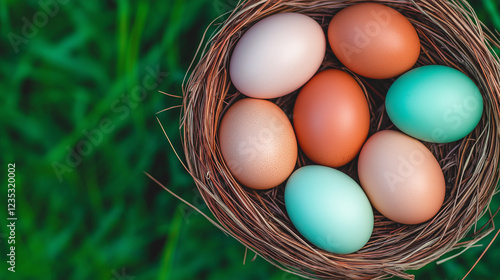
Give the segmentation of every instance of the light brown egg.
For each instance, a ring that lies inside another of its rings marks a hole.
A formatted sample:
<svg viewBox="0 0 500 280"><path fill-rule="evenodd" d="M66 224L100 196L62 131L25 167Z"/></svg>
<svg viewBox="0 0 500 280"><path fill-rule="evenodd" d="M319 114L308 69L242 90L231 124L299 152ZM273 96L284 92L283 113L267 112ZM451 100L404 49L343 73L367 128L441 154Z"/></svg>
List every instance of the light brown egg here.
<svg viewBox="0 0 500 280"><path fill-rule="evenodd" d="M359 152L368 134L370 120L369 107L363 91L355 79L347 73L340 70L329 69L316 74L302 89L297 97L294 107L293 118L295 131L300 146L309 159L319 164L334 167L339 167L351 161Z"/></svg>
<svg viewBox="0 0 500 280"><path fill-rule="evenodd" d="M358 173L361 185L374 207L384 216L394 221L405 224L416 224L424 222L435 216L442 206L445 195L445 180L440 166L433 154L419 141L400 132L389 130L385 130L376 133L367 140L362 149L358 161Z"/></svg>
<svg viewBox="0 0 500 280"><path fill-rule="evenodd" d="M420 53L420 42L417 32L407 18L393 8L377 3L362 3L350 6L340 11L332 18L328 30L328 40L335 55L344 65L357 74L370 78L383 79L395 77L409 70L416 62Z"/></svg>
<svg viewBox="0 0 500 280"><path fill-rule="evenodd" d="M223 117L219 130L220 147L224 159L229 169L236 180L245 186L256 189L267 189L277 186L286 180L294 169L297 159L297 144L294 132L291 124L285 113L275 104L266 100L247 98L237 102L230 107Z"/></svg>

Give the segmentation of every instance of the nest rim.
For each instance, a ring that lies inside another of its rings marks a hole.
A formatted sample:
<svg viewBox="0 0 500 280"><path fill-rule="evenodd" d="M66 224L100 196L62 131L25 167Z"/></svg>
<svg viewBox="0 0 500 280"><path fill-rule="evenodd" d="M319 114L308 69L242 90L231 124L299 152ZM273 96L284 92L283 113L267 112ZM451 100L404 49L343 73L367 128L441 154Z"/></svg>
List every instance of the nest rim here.
<svg viewBox="0 0 500 280"><path fill-rule="evenodd" d="M188 169L209 209L226 232L267 261L283 270L310 279L352 278L357 279L398 277L412 279L405 271L418 269L455 249L470 246L493 231L492 216L485 225L476 230L464 241L465 237L483 215L489 212L489 205L498 188L500 152L500 59L491 49L500 48L498 39L479 20L470 6L463 0L398 0L372 1L393 7L407 17L416 29L421 41L421 54L415 67L432 64L446 65L466 73L480 88L484 102L483 116L474 131L462 140L445 144L424 143L439 161L446 179L446 196L442 208L433 219L419 225L404 225L393 222L382 216L374 208L375 220L374 230L368 243L357 252L345 255L337 255L317 248L302 237L292 225L284 209L284 183L273 189L259 191L242 187L232 176L220 152L217 131L224 112L235 102L244 97L231 85L228 68L231 51L240 37L252 24L269 15L285 12L298 12L310 16L320 23L325 33L332 16L344 7L365 1L348 0L338 1L262 1L248 0L238 5L208 41L188 80L183 85L183 100L181 116L181 136ZM383 104L384 94L394 79L374 80L359 76L341 65L328 47L324 62L318 72L328 68L340 69L349 72L362 87L370 106L371 119L369 137L379 130L396 128L388 120ZM299 90L271 101L281 107L290 118L294 100ZM354 161L339 169L357 180ZM296 168L311 163L300 150Z"/></svg>

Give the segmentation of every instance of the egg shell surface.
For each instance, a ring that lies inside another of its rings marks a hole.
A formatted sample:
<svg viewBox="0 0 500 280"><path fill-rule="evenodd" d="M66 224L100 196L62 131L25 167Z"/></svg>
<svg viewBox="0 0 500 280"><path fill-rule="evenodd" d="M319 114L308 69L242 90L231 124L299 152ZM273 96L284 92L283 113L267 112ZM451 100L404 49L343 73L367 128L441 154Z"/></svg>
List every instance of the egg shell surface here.
<svg viewBox="0 0 500 280"><path fill-rule="evenodd" d="M280 13L262 19L244 33L237 43L231 56L229 69L232 82L240 92L250 97L268 99L279 97L291 93L302 86L316 73L324 59L326 48L326 40L324 32L319 24L312 18L299 13Z"/></svg>
<svg viewBox="0 0 500 280"><path fill-rule="evenodd" d="M361 185L370 200L371 204L384 216L399 223L408 224L417 224L427 221L436 215L444 202L446 188L443 172L438 162L432 153L421 142L398 131L384 130L376 133L367 140L360 153L358 161L358 173Z"/></svg>
<svg viewBox="0 0 500 280"><path fill-rule="evenodd" d="M291 175L287 182L285 190L285 206L292 223L302 236L312 243L320 248L333 253L342 254L352 253L360 249L368 242L373 230L374 220L372 208L367 197L359 185L347 175L335 169L317 165L308 165L300 168Z"/></svg>
<svg viewBox="0 0 500 280"><path fill-rule="evenodd" d="M333 167L339 167L346 164L355 158L367 137L370 124L370 115L368 103L361 87L351 75L343 71L334 69L329 69L316 74L301 90L296 99L293 114L293 123L299 145L309 159L318 164Z"/></svg>
<svg viewBox="0 0 500 280"><path fill-rule="evenodd" d="M428 65L413 69L398 78L391 86L386 96L385 104L388 115L392 122L401 130L411 136L427 142L440 143L454 142L463 138L473 131L480 121L483 111L483 99L480 91L474 82L465 74L453 68L440 65Z"/></svg>
<svg viewBox="0 0 500 280"><path fill-rule="evenodd" d="M407 18L393 8L377 3L361 3L352 5L339 11L331 20L328 30L328 40L335 55L344 65L357 74L374 79L385 79L397 76L412 68L418 59L420 52L420 40L415 29Z"/></svg>
<svg viewBox="0 0 500 280"><path fill-rule="evenodd" d="M298 148L292 125L284 112L275 104L266 100L247 98L238 101L231 106L223 116L219 130L219 138L222 155L231 173L236 180L247 187L258 189L267 189L277 186L286 180L294 169L297 159Z"/></svg>

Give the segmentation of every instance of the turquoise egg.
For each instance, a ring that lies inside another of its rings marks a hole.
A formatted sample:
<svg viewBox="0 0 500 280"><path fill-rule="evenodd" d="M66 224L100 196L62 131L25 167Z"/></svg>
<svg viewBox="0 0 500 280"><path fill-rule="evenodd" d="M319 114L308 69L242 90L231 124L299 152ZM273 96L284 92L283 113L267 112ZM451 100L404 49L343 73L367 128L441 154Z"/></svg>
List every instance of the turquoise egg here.
<svg viewBox="0 0 500 280"><path fill-rule="evenodd" d="M465 74L455 69L439 65L429 65L413 69L399 77L391 86L387 94L385 104L388 115L394 125L406 134L424 141L436 143L447 143L459 140L469 134L479 123L483 110L483 101L480 91L473 81Z"/></svg>
<svg viewBox="0 0 500 280"><path fill-rule="evenodd" d="M344 254L355 252L364 246L368 241L373 231L374 221L373 212L369 201L362 189L352 178L338 170L328 167L316 165L311 165L297 169L288 179L285 190L285 206L291 221L300 234L313 244L320 248L333 253Z"/></svg>

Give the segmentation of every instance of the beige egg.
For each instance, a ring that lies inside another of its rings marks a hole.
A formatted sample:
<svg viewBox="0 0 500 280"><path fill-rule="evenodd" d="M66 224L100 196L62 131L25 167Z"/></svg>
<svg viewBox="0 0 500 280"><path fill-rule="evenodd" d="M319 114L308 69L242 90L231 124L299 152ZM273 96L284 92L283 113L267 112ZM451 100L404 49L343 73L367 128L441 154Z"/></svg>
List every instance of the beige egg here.
<svg viewBox="0 0 500 280"><path fill-rule="evenodd" d="M394 221L405 224L416 224L424 222L435 216L442 206L445 195L445 180L440 166L433 154L419 141L400 132L389 130L385 130L376 133L367 140L360 153L358 163L358 173L361 185L374 207L384 216Z"/></svg>
<svg viewBox="0 0 500 280"><path fill-rule="evenodd" d="M294 169L297 159L297 144L294 132L291 124L285 113L275 104L266 100L247 98L237 102L230 107L222 118L219 130L219 138L222 155L231 173L238 182L245 186L256 189L267 189L277 186L286 180Z"/></svg>

